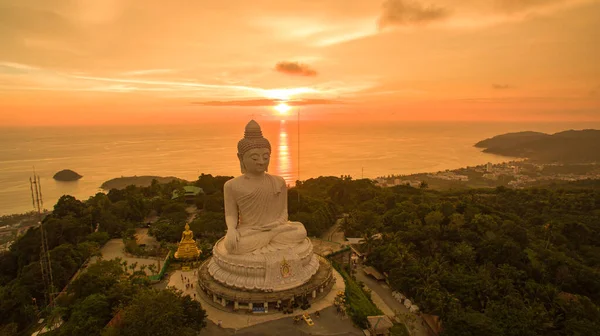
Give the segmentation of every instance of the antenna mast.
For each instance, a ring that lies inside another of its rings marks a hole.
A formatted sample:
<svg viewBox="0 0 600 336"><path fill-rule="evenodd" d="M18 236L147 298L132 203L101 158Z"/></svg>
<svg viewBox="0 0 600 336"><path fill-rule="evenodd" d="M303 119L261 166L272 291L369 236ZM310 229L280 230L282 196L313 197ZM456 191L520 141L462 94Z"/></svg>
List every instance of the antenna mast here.
<svg viewBox="0 0 600 336"><path fill-rule="evenodd" d="M297 137L298 157L297 161L298 165L298 180L300 180L300 112L298 109L297 114Z"/></svg>
<svg viewBox="0 0 600 336"><path fill-rule="evenodd" d="M300 109L298 109L297 114L297 137L298 157L297 162L298 166L297 181L300 181ZM298 201L298 212L300 212L300 200L301 200L300 196L300 192L298 188L298 185L296 185L297 189Z"/></svg>
<svg viewBox="0 0 600 336"><path fill-rule="evenodd" d="M45 288L45 293L44 293L47 305L52 309L53 303L54 288L52 270L47 238L43 223L43 202L40 177L34 172L33 178L29 179L30 183L32 202L34 210L37 212L41 238L40 260L41 272Z"/></svg>

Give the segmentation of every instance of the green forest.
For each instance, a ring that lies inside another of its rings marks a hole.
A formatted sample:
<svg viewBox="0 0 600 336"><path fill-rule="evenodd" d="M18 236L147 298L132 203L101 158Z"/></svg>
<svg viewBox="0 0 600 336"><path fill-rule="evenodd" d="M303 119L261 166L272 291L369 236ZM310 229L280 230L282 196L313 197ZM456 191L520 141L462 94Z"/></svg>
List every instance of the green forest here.
<svg viewBox="0 0 600 336"><path fill-rule="evenodd" d="M91 265L67 287L66 286L78 270L99 253L99 248L111 238L131 238L136 227L143 225L144 218L153 212L177 225L185 221L186 215L183 200L171 200L173 191L184 186L178 181L166 184L155 183L145 188L130 186L122 190L113 189L108 194L98 193L84 202L66 194L60 198L49 215L43 219L53 273L54 293L59 293L52 315L48 315L47 302L40 266L41 241L39 228L31 228L12 245L9 251L0 254L0 336L17 335L31 327L41 316L53 319L60 317L66 322L53 335L151 335L164 329L165 325L152 326L144 320L153 314L157 316L169 312L171 319L155 323L168 323L174 335L192 335L204 325L204 312L198 303L173 291L157 291L152 288L144 270L135 270L120 260L100 261ZM122 315L120 328L104 328L119 311ZM136 333L126 328L137 323L147 325ZM166 298L172 298L171 308L159 303ZM151 302L153 310L145 309ZM183 230L183 223L178 234ZM168 309L175 309L172 314Z"/></svg>
<svg viewBox="0 0 600 336"><path fill-rule="evenodd" d="M171 247L179 240L188 216L186 209L190 204L181 199L172 199L173 192L182 189L188 182L178 179L162 185L155 180L149 187L129 186L123 189L112 189L107 193L99 193L82 202L69 195L62 196L54 206L50 215L46 216L43 221L48 239L48 244L53 272L54 292L64 292L56 302L59 309L54 310L65 320L65 325L59 330L72 330L72 323L80 323L84 319L70 320L73 315L86 314L86 304L82 304L90 295L103 294L109 289L102 287L107 282L123 282L125 273L104 272L115 276L101 283L91 282L85 295L73 292L73 287L99 266L93 265L67 288L65 287L80 267L84 266L89 259L98 255L100 247L111 238L122 238L127 242L131 242L136 227L145 226L144 219L151 215L159 216L159 220L151 226L150 231L164 246ZM40 266L40 228L31 228L12 245L9 251L0 254L0 335L15 335L31 326L47 312L45 308L47 301ZM204 249L203 258L209 256L213 243L225 234L223 199L223 185L231 176L214 176L203 173L193 184L205 190L192 202L202 211L190 225L200 246ZM297 191L289 191L295 198L290 203L292 214L289 218L304 221L311 235L319 235L335 221L335 210L331 202L303 195L299 199ZM126 278L133 286L129 294L118 293L113 297L100 298L94 295L93 300L107 300L108 312L87 329L85 335L99 335L112 316L127 306L136 296L133 292L145 293L150 284L141 269ZM92 290L96 285L101 286L96 290ZM122 266L126 271L127 265Z"/></svg>
<svg viewBox="0 0 600 336"><path fill-rule="evenodd" d="M426 313L440 316L444 327L443 335L600 335L600 186L598 181L581 181L577 183L543 189L514 190L501 187L494 189L436 192L401 186L386 189L366 188L357 194L342 192L350 217L342 226L348 236L361 236L365 238L364 248L368 253L367 263L388 274L391 287L407 295ZM369 193L373 196L367 201L358 199ZM380 240L373 237L375 233L382 233Z"/></svg>
<svg viewBox="0 0 600 336"><path fill-rule="evenodd" d="M444 335L599 335L600 328L600 181L592 180L520 190L505 188L437 191L403 186L380 188L368 179L355 180L343 175L298 181L288 192L290 220L303 221L310 236L321 236L341 214L349 214L341 223L347 237L364 237L365 243L360 247L367 253L367 263L386 273L392 289L402 292L420 307L424 313L441 317ZM173 191L181 190L187 182L176 180L164 184L155 181L148 187L129 187L98 194L83 202L65 194L43 222L47 232L56 291L60 292L79 268L98 253L100 247L110 238L129 238L136 227L145 225L144 218L157 215L159 220L151 225L150 233L165 244L178 242L187 217L186 204L182 199L172 199ZM66 321L55 334L132 335L136 325L168 308L174 312L172 320L156 320L156 329L172 323L182 336L190 332L186 327L201 328L205 321L202 308L177 292L153 289L141 273L126 274L126 265L117 260L94 263L57 298L54 312ZM40 232L35 227L19 238L7 252L0 254L0 335L15 335L31 326L44 311L44 288L39 268ZM203 250L209 253L212 244L225 233L222 186L231 177L203 174L193 184L205 190L192 201L201 210L190 226ZM119 328L105 328L116 313L123 320ZM169 306L152 305L169 299Z"/></svg>
<svg viewBox="0 0 600 336"><path fill-rule="evenodd" d="M379 188L368 180L353 180L348 177L337 178L328 177L303 181L295 192L334 204L336 212L350 214L341 224L347 237L363 237L365 242L361 247L368 255L367 263L386 273L391 287L412 299L423 312L441 317L444 335L600 335L600 180L586 180L562 184L553 184L547 187L516 190L507 188L436 191L406 186Z"/></svg>

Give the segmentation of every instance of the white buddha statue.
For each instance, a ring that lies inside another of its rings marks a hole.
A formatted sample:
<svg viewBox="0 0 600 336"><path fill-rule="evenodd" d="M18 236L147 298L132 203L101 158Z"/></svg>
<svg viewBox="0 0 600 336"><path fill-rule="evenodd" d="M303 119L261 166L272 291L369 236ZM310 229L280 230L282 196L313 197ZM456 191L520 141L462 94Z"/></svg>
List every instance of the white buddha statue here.
<svg viewBox="0 0 600 336"><path fill-rule="evenodd" d="M270 142L262 136L262 132L258 124L253 120L247 124L244 137L238 144L238 157L241 165L242 175L226 182L224 188L225 215L227 227L227 235L217 242L213 250L213 257L209 265L209 273L217 280L227 285L244 289L270 291L283 290L298 286L307 281L316 273L319 263L317 257L313 255L312 246L302 222L288 222L287 199L287 188L284 179L267 173L271 152Z"/></svg>

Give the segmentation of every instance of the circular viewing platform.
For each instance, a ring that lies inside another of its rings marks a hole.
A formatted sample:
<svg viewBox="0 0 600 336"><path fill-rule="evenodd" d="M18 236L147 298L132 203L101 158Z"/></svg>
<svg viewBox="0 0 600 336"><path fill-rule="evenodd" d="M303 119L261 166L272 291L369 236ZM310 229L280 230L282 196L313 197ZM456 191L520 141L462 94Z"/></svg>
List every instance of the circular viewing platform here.
<svg viewBox="0 0 600 336"><path fill-rule="evenodd" d="M317 300L326 295L329 291L336 280L332 273L332 266L327 260L319 256L319 267L317 272L305 283L297 287L281 291L273 292L256 291L245 290L228 287L217 281L209 274L208 269L209 258L200 266L198 280L199 285L198 288L211 299L215 304L220 305L223 309L235 311L242 310L268 312L269 308L274 310L282 307L286 307L293 302L299 302L302 300L309 302Z"/></svg>

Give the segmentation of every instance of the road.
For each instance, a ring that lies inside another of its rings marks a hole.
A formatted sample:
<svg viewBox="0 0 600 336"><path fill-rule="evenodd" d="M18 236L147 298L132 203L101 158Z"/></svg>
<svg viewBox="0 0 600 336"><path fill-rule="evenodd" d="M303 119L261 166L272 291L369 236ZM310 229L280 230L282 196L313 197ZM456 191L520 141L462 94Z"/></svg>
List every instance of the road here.
<svg viewBox="0 0 600 336"><path fill-rule="evenodd" d="M145 244L146 246L155 245L159 245L156 239L148 234L148 229L146 228L137 228L136 231L135 236L137 244L142 245L140 244Z"/></svg>
<svg viewBox="0 0 600 336"><path fill-rule="evenodd" d="M158 268L159 262L162 267L162 257L160 261L156 258L144 258L132 257L125 254L123 240L121 239L111 239L101 248L101 252L103 260L109 260L117 258L121 258L123 261L127 261L128 266L137 263L137 270L139 270L140 266L144 265L148 266L152 264L156 265L158 270L161 270ZM146 271L147 275L151 272ZM89 262L92 263L93 261Z"/></svg>
<svg viewBox="0 0 600 336"><path fill-rule="evenodd" d="M164 258L153 258L147 258L133 257L125 254L123 239L110 239L100 250L103 260L109 260L117 258L121 258L123 261L127 261L128 265L132 265L133 263L137 263L137 267L136 270L139 270L142 265L148 266L152 264L156 265L158 270L160 270L159 264L161 266ZM156 245L158 244L154 237L149 236L147 233L148 229L136 229L136 239L138 243L143 243L147 245ZM89 263L90 265L96 262L99 258L95 257L91 257ZM146 268L146 274L151 274Z"/></svg>
<svg viewBox="0 0 600 336"><path fill-rule="evenodd" d="M334 242L339 243L341 244L345 242L345 239L343 231L341 231L341 223L345 219L341 218L336 220L335 224L329 229L321 236L321 239Z"/></svg>
<svg viewBox="0 0 600 336"><path fill-rule="evenodd" d="M350 318L341 319L334 307L329 307L320 311L322 315L318 318L311 315L315 324L311 327L302 322L295 324L292 316L270 321L239 329L223 328L218 326L210 320L207 321L207 327L200 331L200 335L221 336L237 335L250 336L275 335L290 336L319 335L354 336L361 336L365 334L359 329L353 326Z"/></svg>
<svg viewBox="0 0 600 336"><path fill-rule="evenodd" d="M423 325L423 321L421 317L416 314L412 313L402 304L392 297L392 290L383 282L379 282L373 278L364 274L362 269L362 265L358 264L356 275L357 280L362 281L371 291L373 301L384 314L392 316L408 314L409 318L416 320L412 323L408 322L406 318L401 318L407 326L412 325L414 330L409 330L413 336L431 336L429 328ZM344 219L340 217L336 222L328 231L323 234L322 239L342 243L344 243L345 239L344 233L341 229L341 224Z"/></svg>
<svg viewBox="0 0 600 336"><path fill-rule="evenodd" d="M392 291L386 283L378 281L371 277L366 275L363 271L362 265L359 264L356 270L356 279L364 283L372 292L372 298L374 303L387 315L400 315L407 314L411 315L415 318L415 322L412 324L415 330L409 330L413 336L431 336L431 334L428 327L423 325L423 321L421 317L416 314L412 313L402 304L392 297ZM405 323L409 328L409 323ZM401 318L401 320L406 321L406 320Z"/></svg>

